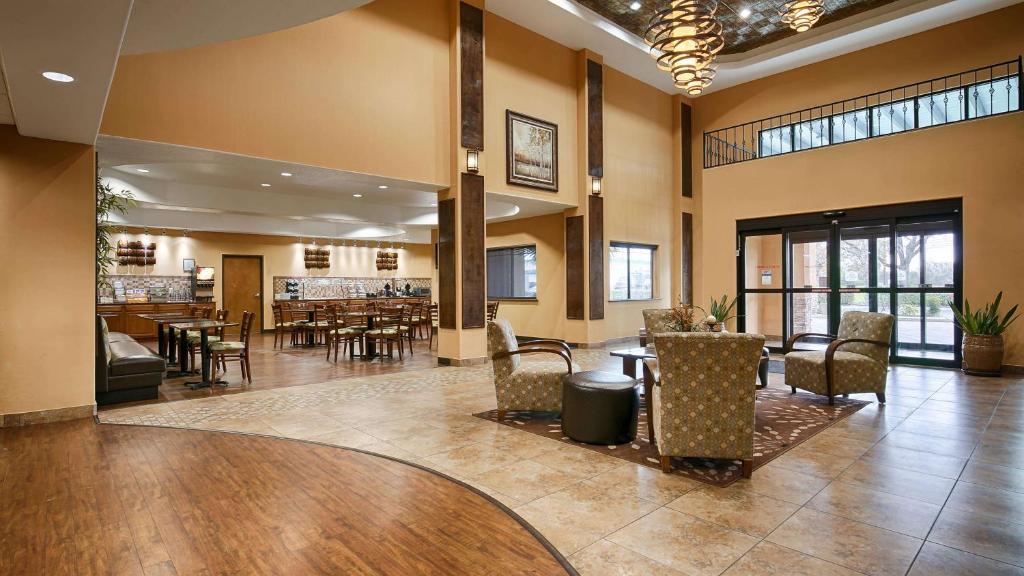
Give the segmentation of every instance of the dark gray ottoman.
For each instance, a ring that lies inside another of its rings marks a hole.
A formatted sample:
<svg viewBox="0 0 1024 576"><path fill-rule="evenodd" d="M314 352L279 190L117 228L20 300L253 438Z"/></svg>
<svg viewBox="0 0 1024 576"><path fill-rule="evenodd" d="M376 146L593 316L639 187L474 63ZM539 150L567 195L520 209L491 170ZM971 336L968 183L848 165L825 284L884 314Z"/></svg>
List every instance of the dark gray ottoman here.
<svg viewBox="0 0 1024 576"><path fill-rule="evenodd" d="M579 442L606 445L624 444L636 438L640 395L636 380L621 374L597 371L585 371L563 376L562 430L565 435Z"/></svg>

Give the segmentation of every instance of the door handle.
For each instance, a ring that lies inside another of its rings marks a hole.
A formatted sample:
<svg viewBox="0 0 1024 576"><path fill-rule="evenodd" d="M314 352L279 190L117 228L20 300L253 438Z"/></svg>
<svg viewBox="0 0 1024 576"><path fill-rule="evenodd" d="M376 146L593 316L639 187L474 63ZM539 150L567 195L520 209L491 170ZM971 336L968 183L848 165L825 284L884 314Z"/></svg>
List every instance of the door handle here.
<svg viewBox="0 0 1024 576"><path fill-rule="evenodd" d="M259 293L257 293L253 296L258 298L262 295Z"/></svg>

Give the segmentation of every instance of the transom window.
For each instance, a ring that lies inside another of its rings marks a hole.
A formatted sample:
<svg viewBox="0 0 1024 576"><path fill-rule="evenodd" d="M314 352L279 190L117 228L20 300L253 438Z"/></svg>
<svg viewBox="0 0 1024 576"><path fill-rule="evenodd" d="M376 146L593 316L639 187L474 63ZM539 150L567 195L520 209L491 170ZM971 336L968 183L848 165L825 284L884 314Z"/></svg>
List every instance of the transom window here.
<svg viewBox="0 0 1024 576"><path fill-rule="evenodd" d="M654 298L654 278L656 246L631 243L611 242L609 252L610 301L649 300Z"/></svg>
<svg viewBox="0 0 1024 576"><path fill-rule="evenodd" d="M537 294L536 245L493 248L487 250L487 273L488 299L535 299Z"/></svg>

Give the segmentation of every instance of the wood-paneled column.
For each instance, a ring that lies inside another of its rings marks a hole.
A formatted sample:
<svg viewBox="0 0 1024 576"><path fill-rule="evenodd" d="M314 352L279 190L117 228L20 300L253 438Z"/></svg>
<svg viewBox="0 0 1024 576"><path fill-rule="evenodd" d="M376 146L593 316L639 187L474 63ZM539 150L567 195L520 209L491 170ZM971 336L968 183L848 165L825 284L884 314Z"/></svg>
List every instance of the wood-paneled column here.
<svg viewBox="0 0 1024 576"><path fill-rule="evenodd" d="M486 305L485 199L483 168L484 162L483 83L484 55L484 0L451 0L449 4L451 22L450 47L450 94L451 128L450 188L439 193L438 212L438 275L439 333L438 348L439 364L468 365L486 362L487 351L485 325ZM470 149L478 153L480 170L472 173L467 165L467 153Z"/></svg>
<svg viewBox="0 0 1024 576"><path fill-rule="evenodd" d="M674 149L673 180L675 193L672 253L672 303L699 304L695 287L696 269L695 255L697 251L700 199L694 197L694 166L697 161L701 144L699 135L693 134L693 110L690 100L677 94L673 99L673 139Z"/></svg>
<svg viewBox="0 0 1024 576"><path fill-rule="evenodd" d="M605 338L603 325L606 287L606 245L604 237L604 199L603 94L604 69L602 56L586 50L577 52L577 140L579 153L577 169L579 174L578 208L566 211L566 290L567 340L583 345L600 345ZM601 194L593 194L595 180L601 184Z"/></svg>

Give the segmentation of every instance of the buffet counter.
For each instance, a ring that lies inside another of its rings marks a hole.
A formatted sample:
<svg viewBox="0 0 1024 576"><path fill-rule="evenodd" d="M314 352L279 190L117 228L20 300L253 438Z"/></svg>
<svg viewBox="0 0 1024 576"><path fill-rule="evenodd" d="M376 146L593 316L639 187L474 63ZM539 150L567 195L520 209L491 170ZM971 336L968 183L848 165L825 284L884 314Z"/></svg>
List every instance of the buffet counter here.
<svg viewBox="0 0 1024 576"><path fill-rule="evenodd" d="M156 326L153 321L139 318L137 314L176 313L186 313L191 305L201 309L211 309L211 316L216 310L216 302L170 302L166 303L131 303L97 304L97 314L106 320L110 332L122 332L134 338L156 338Z"/></svg>

